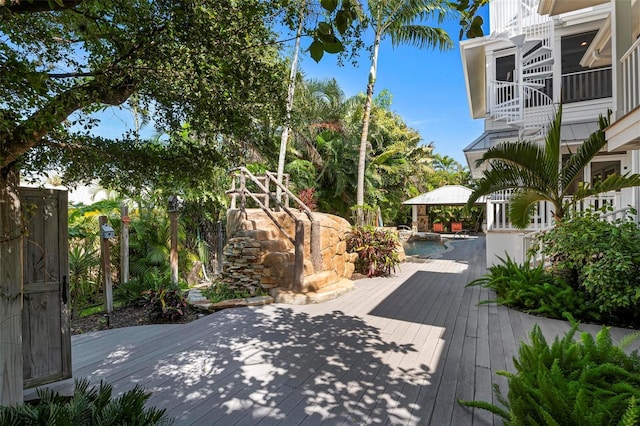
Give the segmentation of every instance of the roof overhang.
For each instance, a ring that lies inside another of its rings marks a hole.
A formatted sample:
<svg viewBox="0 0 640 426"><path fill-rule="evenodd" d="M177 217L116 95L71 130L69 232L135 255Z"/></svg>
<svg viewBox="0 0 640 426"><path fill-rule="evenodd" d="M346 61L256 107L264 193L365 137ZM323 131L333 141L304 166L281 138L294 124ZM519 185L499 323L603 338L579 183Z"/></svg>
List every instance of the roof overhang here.
<svg viewBox="0 0 640 426"><path fill-rule="evenodd" d="M609 3L609 0L540 0L537 14L544 15L554 16L586 8L600 5L605 3Z"/></svg>
<svg viewBox="0 0 640 426"><path fill-rule="evenodd" d="M473 119L486 117L486 84L485 37L473 39L464 41L460 43L463 71L467 92L469 108Z"/></svg>
<svg viewBox="0 0 640 426"><path fill-rule="evenodd" d="M598 67L610 65L612 64L612 56L611 39L612 35L611 30L611 15L609 15L598 31L596 35L586 51L579 64L584 67Z"/></svg>
<svg viewBox="0 0 640 426"><path fill-rule="evenodd" d="M469 198L473 191L469 188L462 185L445 185L406 201L401 204L410 205L438 205L461 206L466 205ZM474 204L484 204L486 201L484 197L480 197Z"/></svg>
<svg viewBox="0 0 640 426"><path fill-rule="evenodd" d="M640 105L633 110L611 124L605 131L605 135L608 142L608 147L609 151L640 149Z"/></svg>
<svg viewBox="0 0 640 426"><path fill-rule="evenodd" d="M519 133L517 129L503 129L499 130L486 131L463 150L470 172L472 179L478 179L483 177L484 172L487 168L487 163L476 165L477 161L481 159L485 152L491 148L503 142L515 142L519 140ZM561 127L561 134L562 146L567 147L571 147L580 146L593 133L599 129L598 121L591 120L591 121L567 123L563 123Z"/></svg>
<svg viewBox="0 0 640 426"><path fill-rule="evenodd" d="M467 161L471 176L474 179L478 179L482 177L485 169L486 169L486 163L479 166L476 165L477 161L481 159L484 153L490 148L502 142L508 141L513 142L517 141L519 133L517 129L509 128L500 130L486 131L465 148L463 150L465 156Z"/></svg>

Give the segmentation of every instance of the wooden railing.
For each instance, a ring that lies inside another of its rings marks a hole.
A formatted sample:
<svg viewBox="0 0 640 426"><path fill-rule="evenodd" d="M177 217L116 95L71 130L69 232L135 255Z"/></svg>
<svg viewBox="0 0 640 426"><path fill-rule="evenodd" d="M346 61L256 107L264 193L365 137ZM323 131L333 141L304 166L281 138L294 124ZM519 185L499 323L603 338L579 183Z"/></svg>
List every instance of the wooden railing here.
<svg viewBox="0 0 640 426"><path fill-rule="evenodd" d="M628 51L623 56L621 59L622 72L623 76L623 114L628 113L640 105L640 38L638 38Z"/></svg>
<svg viewBox="0 0 640 426"><path fill-rule="evenodd" d="M568 103L612 97L612 67L598 69L565 74L562 75L562 97L563 103Z"/></svg>
<svg viewBox="0 0 640 426"><path fill-rule="evenodd" d="M240 209L246 216L247 197L254 201L257 206L262 209L275 225L290 241L294 246L295 253L294 276L294 288L303 289L304 273L304 243L305 239L303 222L291 210L289 204L291 199L295 202L298 209L305 213L311 225L310 247L311 261L315 272L321 272L323 268L321 253L320 230L320 222L316 220L312 211L297 197L288 189L288 185L278 182L276 175L271 172L266 172L264 176L255 176L246 167L240 167L230 170L233 174L232 188L226 192L231 198L231 209L237 209L238 197L240 201ZM281 209L295 222L295 235L291 236L275 217L272 212ZM272 185L274 189L281 190L275 192L271 191ZM283 179L288 184L288 175ZM249 188L248 182L252 183L253 188ZM276 194L280 192L280 200Z"/></svg>

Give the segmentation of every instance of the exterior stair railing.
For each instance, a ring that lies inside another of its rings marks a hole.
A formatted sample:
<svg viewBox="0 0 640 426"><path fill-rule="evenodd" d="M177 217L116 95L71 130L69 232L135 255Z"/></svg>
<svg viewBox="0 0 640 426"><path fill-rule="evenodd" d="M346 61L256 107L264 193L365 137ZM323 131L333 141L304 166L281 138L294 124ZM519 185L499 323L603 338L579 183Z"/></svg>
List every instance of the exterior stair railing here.
<svg viewBox="0 0 640 426"><path fill-rule="evenodd" d="M555 114L555 107L552 99L543 92L537 89L530 87L525 84L499 81L492 81L490 114L496 120L503 120L508 124L519 127L524 130L524 135L544 136L547 130L548 124L552 121Z"/></svg>
<svg viewBox="0 0 640 426"><path fill-rule="evenodd" d="M494 0L490 3L491 38L509 40L516 48L515 68L513 81L493 81L489 83L489 116L496 120L502 120L511 126L519 128L521 136L537 138L545 135L548 124L553 118L554 112L553 99L543 90L549 90L553 73L553 19L547 16L537 14L539 0Z"/></svg>
<svg viewBox="0 0 640 426"><path fill-rule="evenodd" d="M226 193L231 196L231 209L237 209L237 199L240 198L240 210L246 216L247 197L251 198L265 213L294 246L295 253L294 274L294 288L302 290L304 279L304 223L290 209L289 200L295 201L298 209L305 213L311 225L310 248L311 262L315 272L321 272L323 268L321 253L320 230L320 222L314 218L313 212L283 184L278 181L275 174L267 171L264 176L255 176L246 167L238 167L231 170L233 174L232 187ZM272 212L281 209L295 222L295 235L291 236L275 217ZM272 183L274 189L278 188L281 195L280 200L275 193L271 191ZM249 190L248 182L252 183L255 190ZM288 176L284 179L288 184Z"/></svg>

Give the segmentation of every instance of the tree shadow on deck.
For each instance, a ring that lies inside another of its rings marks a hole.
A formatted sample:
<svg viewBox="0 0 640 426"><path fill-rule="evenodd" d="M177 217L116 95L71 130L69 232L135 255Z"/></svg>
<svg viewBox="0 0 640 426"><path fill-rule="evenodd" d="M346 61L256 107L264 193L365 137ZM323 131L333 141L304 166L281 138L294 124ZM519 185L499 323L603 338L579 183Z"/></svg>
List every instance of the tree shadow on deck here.
<svg viewBox="0 0 640 426"><path fill-rule="evenodd" d="M418 351L412 344L398 344L359 317L347 315L340 311L314 316L287 308L271 306L258 309L241 308L218 313L186 325L141 347L129 345L128 362L118 363L115 357L106 354L98 364L79 373L95 381L103 378L114 384L115 391L122 392L137 384L154 393L148 403L165 409L182 424L297 424L301 423L352 424L377 423L410 424L427 424L415 414L422 409L416 401L423 388L429 385L431 371L427 365L416 361L403 368L393 368L402 358ZM115 346L112 351L123 351Z"/></svg>
<svg viewBox="0 0 640 426"><path fill-rule="evenodd" d="M368 313L370 315L405 321L444 327L445 316L440 312L443 306L449 306L456 295L460 293L460 288L465 286L464 279L458 276L466 269L466 265L461 264L459 270L452 272L418 271L413 274Z"/></svg>

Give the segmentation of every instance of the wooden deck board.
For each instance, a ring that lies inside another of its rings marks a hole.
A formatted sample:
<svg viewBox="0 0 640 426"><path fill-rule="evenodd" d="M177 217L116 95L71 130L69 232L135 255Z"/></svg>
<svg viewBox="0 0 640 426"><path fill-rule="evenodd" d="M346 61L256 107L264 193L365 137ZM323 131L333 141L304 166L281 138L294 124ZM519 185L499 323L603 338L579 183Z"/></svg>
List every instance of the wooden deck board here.
<svg viewBox="0 0 640 426"><path fill-rule="evenodd" d="M318 425L388 424L393 425L481 425L502 424L489 413L460 406L457 399L494 400L492 385L498 382L506 393L506 380L495 371L507 369L513 372L513 360L521 341L526 341L534 323L539 323L544 334L550 338L569 329L568 323L535 317L493 304L477 304L492 297L487 289L464 286L485 272L484 238L455 242L455 250L423 263L405 263L391 276L356 281L354 290L334 300L306 306L272 305L221 311L188 324L134 327L73 336L73 362L74 378L87 377L95 383L102 379L113 384L115 393L121 393L139 384L152 393L148 404L167 409L178 425ZM614 328L611 334L617 341L629 331ZM584 325L585 330L595 333L600 327Z"/></svg>

